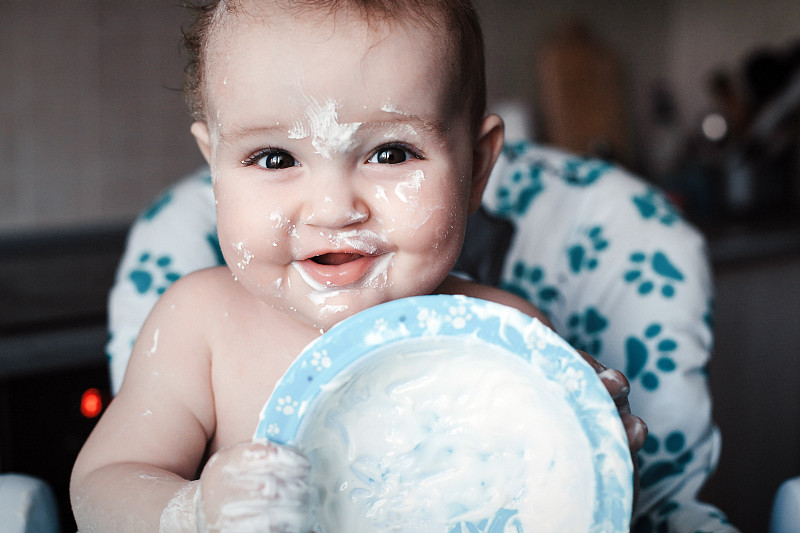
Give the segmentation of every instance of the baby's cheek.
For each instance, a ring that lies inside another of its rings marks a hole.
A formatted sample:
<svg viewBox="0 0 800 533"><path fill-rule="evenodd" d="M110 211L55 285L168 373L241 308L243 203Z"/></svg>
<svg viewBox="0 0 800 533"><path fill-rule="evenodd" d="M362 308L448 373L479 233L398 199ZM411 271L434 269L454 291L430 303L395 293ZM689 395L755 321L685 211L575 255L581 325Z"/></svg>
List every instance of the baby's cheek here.
<svg viewBox="0 0 800 533"><path fill-rule="evenodd" d="M432 223L439 223L444 214L457 210L463 202L460 192L446 187L442 176L434 173L425 173L421 170L417 169L408 173L405 179L398 182L392 187L377 186L374 193L376 207L389 219L396 229L418 230Z"/></svg>
<svg viewBox="0 0 800 533"><path fill-rule="evenodd" d="M458 191L449 190L432 181L421 181L419 189L392 202L390 222L391 230L395 235L395 240L402 234L409 249L424 252L445 252L451 248L460 248L460 240L463 236L463 227L465 223L466 211L463 200Z"/></svg>
<svg viewBox="0 0 800 533"><path fill-rule="evenodd" d="M428 210L420 209L413 220L414 226L409 225L404 232L406 245L406 250L414 252L429 263L448 263L455 260L460 250L464 234L464 219L454 212L447 210L443 207L438 206Z"/></svg>

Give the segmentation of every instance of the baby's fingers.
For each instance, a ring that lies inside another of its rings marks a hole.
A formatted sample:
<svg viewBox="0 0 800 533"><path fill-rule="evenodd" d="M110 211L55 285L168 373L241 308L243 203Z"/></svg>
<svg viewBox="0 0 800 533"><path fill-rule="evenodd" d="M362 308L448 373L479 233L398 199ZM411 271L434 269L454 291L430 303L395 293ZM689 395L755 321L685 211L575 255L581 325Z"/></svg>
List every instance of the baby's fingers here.
<svg viewBox="0 0 800 533"><path fill-rule="evenodd" d="M621 412L620 416L624 427L631 452L634 455L640 451L644 445L648 432L647 426L643 420L637 416L628 413L622 414Z"/></svg>
<svg viewBox="0 0 800 533"><path fill-rule="evenodd" d="M606 369L601 372L598 375L614 401L616 405L625 429L627 438L631 451L634 455L643 447L647 434L647 425L638 417L631 414L630 405L628 400L628 396L630 392L630 386L626 377L619 371L612 369Z"/></svg>
<svg viewBox="0 0 800 533"><path fill-rule="evenodd" d="M628 396L630 392L630 386L626 377L620 371L613 369L603 369L598 375L621 412L624 408L626 412L630 412L628 401Z"/></svg>
<svg viewBox="0 0 800 533"><path fill-rule="evenodd" d="M281 505L302 502L308 495L308 478L310 471L310 464L307 458L293 449L264 441L242 444L236 447L236 451L224 467L224 483L232 488L248 491L262 499Z"/></svg>
<svg viewBox="0 0 800 533"><path fill-rule="evenodd" d="M201 477L202 521L207 532L262 531L266 533L302 533L310 530L309 524L314 493L309 481L310 464L306 457L291 449L268 442L249 442L218 452L208 463Z"/></svg>

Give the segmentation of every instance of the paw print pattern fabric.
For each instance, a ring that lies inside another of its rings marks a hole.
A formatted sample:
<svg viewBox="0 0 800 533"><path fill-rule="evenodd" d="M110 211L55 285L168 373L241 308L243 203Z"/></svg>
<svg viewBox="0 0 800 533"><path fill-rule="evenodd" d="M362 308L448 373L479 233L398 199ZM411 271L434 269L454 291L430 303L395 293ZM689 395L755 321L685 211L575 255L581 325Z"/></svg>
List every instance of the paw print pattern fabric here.
<svg viewBox="0 0 800 533"><path fill-rule="evenodd" d="M659 190L613 165L524 142L507 146L492 175L484 199L484 208L491 214L508 218L516 228L505 262L501 286L527 298L547 313L559 334L577 348L589 352L605 365L625 372L631 383L631 409L646 421L651 434L639 458L641 485L639 504L632 531L644 533L662 531L694 533L737 531L719 510L696 501L698 491L718 461L721 437L711 418L711 403L705 370L712 345L711 310L713 290L704 239Z"/></svg>
<svg viewBox="0 0 800 533"><path fill-rule="evenodd" d="M201 169L183 180L164 193L142 212L130 230L125 252L118 267L115 283L109 295L109 339L106 350L109 361L113 394L118 393L131 351L142 324L160 295L182 276L193 271L223 263L216 234L216 214L210 175L208 169Z"/></svg>
<svg viewBox="0 0 800 533"><path fill-rule="evenodd" d="M605 162L580 158L560 151L521 142L507 145L491 177L484 199L484 208L491 214L510 220L516 229L504 262L500 286L527 298L548 314L559 334L576 347L594 355L601 363L626 372L631 383L631 409L648 423L650 436L640 456L641 493L632 531L643 533L662 531L687 533L736 531L722 512L697 500L697 493L718 462L721 436L711 420L711 402L705 370L712 342L712 286L704 241L699 233L682 219L678 210L656 188ZM110 297L108 350L114 391L118 390L137 332L160 294L179 277L192 271L224 263L216 236L215 207L208 170L202 170L176 184L150 206L134 224Z"/></svg>

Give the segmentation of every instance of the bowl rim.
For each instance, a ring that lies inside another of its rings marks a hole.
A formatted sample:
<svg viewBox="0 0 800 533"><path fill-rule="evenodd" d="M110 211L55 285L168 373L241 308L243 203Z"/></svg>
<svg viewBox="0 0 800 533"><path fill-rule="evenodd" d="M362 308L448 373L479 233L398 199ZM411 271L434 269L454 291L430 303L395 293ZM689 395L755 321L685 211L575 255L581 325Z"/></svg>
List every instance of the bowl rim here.
<svg viewBox="0 0 800 533"><path fill-rule="evenodd" d="M298 447L296 439L304 418L313 407L324 386L339 378L352 365L375 352L386 353L386 348L395 344L427 338L447 339L468 337L482 341L517 355L529 363L538 365L546 378L564 388L567 403L574 412L589 442L595 468L595 507L593 515L596 531L623 531L629 528L633 496L633 467L626 435L614 403L595 371L575 349L542 322L513 308L493 302L460 295L429 295L404 298L368 308L340 322L305 347L280 379L260 413L254 440L269 440L280 444Z"/></svg>

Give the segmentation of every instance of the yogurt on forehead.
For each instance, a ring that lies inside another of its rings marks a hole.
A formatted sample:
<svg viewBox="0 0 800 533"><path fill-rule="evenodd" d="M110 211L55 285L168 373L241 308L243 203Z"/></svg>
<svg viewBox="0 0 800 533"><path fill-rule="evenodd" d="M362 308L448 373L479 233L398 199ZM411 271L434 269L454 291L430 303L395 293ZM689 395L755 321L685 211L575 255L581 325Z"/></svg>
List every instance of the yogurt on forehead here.
<svg viewBox="0 0 800 533"><path fill-rule="evenodd" d="M503 349L467 336L456 343L439 339L409 340L384 347L350 367L334 382L327 384L301 425L297 445L312 461L312 481L320 490L317 533L426 532L446 533L472 530L505 532L534 531L589 532L596 490L591 446L565 396L564 389L547 379L538 367Z"/></svg>

